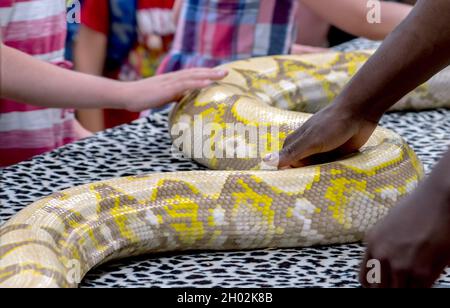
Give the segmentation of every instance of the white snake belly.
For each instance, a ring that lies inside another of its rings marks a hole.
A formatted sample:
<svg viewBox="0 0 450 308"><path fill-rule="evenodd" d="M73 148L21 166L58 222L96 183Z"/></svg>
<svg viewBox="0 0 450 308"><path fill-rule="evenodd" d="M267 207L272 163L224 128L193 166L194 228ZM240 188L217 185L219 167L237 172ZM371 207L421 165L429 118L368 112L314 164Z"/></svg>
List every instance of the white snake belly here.
<svg viewBox="0 0 450 308"><path fill-rule="evenodd" d="M298 247L323 244L334 244L358 241L402 197L414 189L423 174L422 165L403 139L391 131L379 127L365 146L355 155L304 168L278 171L270 170L261 162L261 157L281 148L284 138L310 116L297 111L314 112L330 102L372 52L350 52L298 56L286 56L250 59L225 65L230 71L230 76L206 89L192 92L183 99L171 116L172 137L175 144L196 160L215 170L151 174L96 182L63 191L37 201L20 212L0 228L0 287L74 287L92 267L112 259L146 253L193 250L234 250L273 247ZM403 99L395 109L448 107L448 89L444 86L449 74L445 71ZM257 132L256 137L246 133L225 134L227 124L239 124ZM197 122L213 128L209 134L193 134ZM196 155L196 144L204 148Z"/></svg>

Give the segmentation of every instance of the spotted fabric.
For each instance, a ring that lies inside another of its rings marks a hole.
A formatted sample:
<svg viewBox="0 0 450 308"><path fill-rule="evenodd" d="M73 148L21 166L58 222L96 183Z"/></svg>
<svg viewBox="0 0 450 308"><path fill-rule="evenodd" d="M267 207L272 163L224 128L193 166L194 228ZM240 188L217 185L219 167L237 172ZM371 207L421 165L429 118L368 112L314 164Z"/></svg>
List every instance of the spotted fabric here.
<svg viewBox="0 0 450 308"><path fill-rule="evenodd" d="M281 249L233 252L211 252L144 256L108 263L90 272L82 283L82 287L260 287L358 287L357 271L364 249L361 244L353 244L297 249ZM205 169L204 167L180 157L174 157L171 153L171 144L167 129L168 113L161 113L99 134L20 164L1 171L0 186L0 223L4 222L19 210L39 198L54 192L77 185L108 178L154 172L167 172ZM392 113L385 115L382 120L382 126L392 129L404 137L413 148L423 162L428 174L450 145L450 110L430 110L432 111ZM450 286L450 271L447 271L438 282L440 286Z"/></svg>

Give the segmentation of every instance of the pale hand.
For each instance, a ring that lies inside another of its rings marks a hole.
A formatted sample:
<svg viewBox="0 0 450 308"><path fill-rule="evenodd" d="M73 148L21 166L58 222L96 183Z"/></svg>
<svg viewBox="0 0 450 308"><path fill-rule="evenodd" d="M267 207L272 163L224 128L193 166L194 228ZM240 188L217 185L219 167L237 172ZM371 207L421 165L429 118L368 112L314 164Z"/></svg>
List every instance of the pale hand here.
<svg viewBox="0 0 450 308"><path fill-rule="evenodd" d="M291 52L289 53L296 55L308 54L317 53L330 52L331 50L327 48L318 47L312 46L307 45L293 44L291 48Z"/></svg>
<svg viewBox="0 0 450 308"><path fill-rule="evenodd" d="M207 68L198 68L196 69L189 69L167 74L160 75L134 82L123 83L124 99L125 109L132 111L137 112L153 108L157 108L169 103L177 101L189 90L207 87L215 81L222 79L227 75L227 71Z"/></svg>

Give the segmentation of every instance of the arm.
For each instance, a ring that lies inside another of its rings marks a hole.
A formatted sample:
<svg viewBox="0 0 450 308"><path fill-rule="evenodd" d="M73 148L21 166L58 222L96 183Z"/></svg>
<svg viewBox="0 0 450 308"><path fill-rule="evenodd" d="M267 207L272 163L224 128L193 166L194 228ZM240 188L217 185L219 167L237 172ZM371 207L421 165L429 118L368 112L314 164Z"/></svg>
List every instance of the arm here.
<svg viewBox="0 0 450 308"><path fill-rule="evenodd" d="M81 13L81 23L74 49L74 58L75 70L80 72L97 76L102 76L107 52L107 36L109 29L109 10L110 0L84 0ZM100 131L104 129L104 118L102 109L91 109L89 110L81 109L77 111L77 117L83 125L92 131Z"/></svg>
<svg viewBox="0 0 450 308"><path fill-rule="evenodd" d="M381 2L381 23L368 23L367 16L370 10L367 0L300 0L325 20L337 27L345 31L354 35L376 40L383 40L410 12L412 7L404 4L388 2Z"/></svg>
<svg viewBox="0 0 450 308"><path fill-rule="evenodd" d="M84 73L98 76L102 76L103 72L106 55L107 45L107 37L103 33L95 31L84 25L81 24L74 50L75 70ZM83 125L85 127L92 131L100 131L104 129L103 120L103 111L99 109L82 110L77 110L77 115L79 120Z"/></svg>
<svg viewBox="0 0 450 308"><path fill-rule="evenodd" d="M107 52L108 34L110 25L109 12L110 0L84 0L81 15L81 25L80 25L74 51L75 59L75 69L81 72L98 76L102 76Z"/></svg>
<svg viewBox="0 0 450 308"><path fill-rule="evenodd" d="M418 189L392 209L388 216L371 230L366 239L368 248L364 259L361 265L360 280L365 287L431 287L436 280L450 262L450 202L450 149L445 156L435 168L432 174L420 185ZM368 261L373 259L379 260L381 267L381 281L377 284L370 284L367 278L369 268L367 268Z"/></svg>
<svg viewBox="0 0 450 308"><path fill-rule="evenodd" d="M356 150L367 141L384 111L394 104L401 97L440 70L448 65L450 60L450 29L447 25L450 15L450 0L437 0L431 1L421 0L411 14L386 40L377 52L356 75L333 104L316 114L287 139L279 156L275 155L266 158L267 162L281 166L301 166L307 157L319 153L334 151L348 152ZM450 231L450 151L436 167L429 178L425 180L413 194L392 210L390 214L373 229L368 237L368 247L365 260L362 264L360 278L363 285L370 286L366 280L368 269L366 265L368 260L377 259L381 262L382 280L379 286L387 287L430 286L450 261L450 241L448 235Z"/></svg>
<svg viewBox="0 0 450 308"><path fill-rule="evenodd" d="M290 54L303 54L325 52L329 51L329 49L323 47L327 45L327 34L329 30L329 23L325 21L314 12L311 10L300 1L297 11L297 27L298 31L296 41L296 43L291 46Z"/></svg>
<svg viewBox="0 0 450 308"><path fill-rule="evenodd" d="M293 44L291 47L291 54L299 55L304 54L321 53L328 52L331 50L327 48L325 48L312 46L301 44Z"/></svg>
<svg viewBox="0 0 450 308"><path fill-rule="evenodd" d="M315 154L333 151L345 153L352 152L360 148L367 141L384 112L410 91L430 78L433 74L446 67L450 60L450 28L447 23L450 18L450 1L444 0L424 1L419 2L408 18L389 36L378 50L360 70L336 99L335 102L315 115L300 128L286 139L284 147L279 156L273 155L267 158L268 163L277 164L281 167L291 166L295 167L303 165L305 158Z"/></svg>
<svg viewBox="0 0 450 308"><path fill-rule="evenodd" d="M81 24L74 50L75 56L75 70L92 75L101 76L103 73L104 63L106 58L107 42L107 37L102 33L94 30L84 25Z"/></svg>
<svg viewBox="0 0 450 308"><path fill-rule="evenodd" d="M134 82L121 82L66 70L33 58L21 52L0 43L0 64L1 97L46 107L63 108L108 108L127 109L131 111L139 111L160 106L177 99L187 90L208 86L213 80L223 79L227 72L210 69L191 69L163 75Z"/></svg>
<svg viewBox="0 0 450 308"><path fill-rule="evenodd" d="M174 7L173 6L174 17L175 25L177 25L180 16L183 3L183 0L175 0Z"/></svg>
<svg viewBox="0 0 450 308"><path fill-rule="evenodd" d="M297 32L296 44L302 45L306 45L318 47L327 47L328 45L327 35L329 31L330 25L327 21L324 20L313 11L300 0L297 12Z"/></svg>

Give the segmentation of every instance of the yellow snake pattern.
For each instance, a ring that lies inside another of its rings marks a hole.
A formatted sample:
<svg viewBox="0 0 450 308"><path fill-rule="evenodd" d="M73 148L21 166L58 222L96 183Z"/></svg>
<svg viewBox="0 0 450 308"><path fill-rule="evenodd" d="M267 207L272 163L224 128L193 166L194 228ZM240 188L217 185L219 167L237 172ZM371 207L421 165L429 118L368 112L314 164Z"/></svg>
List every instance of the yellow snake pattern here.
<svg viewBox="0 0 450 308"><path fill-rule="evenodd" d="M299 169L271 170L261 162L261 157L280 148L287 135L299 126L313 113L332 101L351 77L371 55L373 51L341 52L297 56L282 56L250 59L224 65L231 73L225 79L203 90L195 91L186 96L171 114L170 123L174 144L202 164L217 170L150 174L107 180L68 189L39 200L25 208L0 228L0 287L76 287L82 277L93 267L112 259L147 253L194 250L238 250L275 247L299 247L323 244L334 244L360 241L368 229L381 219L400 198L413 190L423 175L422 165L408 145L394 132L379 127L365 146L355 155ZM449 91L445 85L449 72L444 71L400 101L395 109L448 107ZM257 130L256 143L246 134L223 134L230 122ZM204 125L212 125L211 133L206 135L189 134L200 121ZM198 156L194 152L206 141L207 145Z"/></svg>

